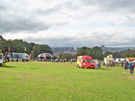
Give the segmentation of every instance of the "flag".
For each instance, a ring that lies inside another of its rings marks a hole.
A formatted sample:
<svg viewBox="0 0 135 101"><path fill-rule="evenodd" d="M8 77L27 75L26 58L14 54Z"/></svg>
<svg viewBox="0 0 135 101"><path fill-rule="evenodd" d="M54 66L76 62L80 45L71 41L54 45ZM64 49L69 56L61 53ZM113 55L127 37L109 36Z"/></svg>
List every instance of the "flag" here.
<svg viewBox="0 0 135 101"><path fill-rule="evenodd" d="M26 47L24 47L24 53L26 51Z"/></svg>
<svg viewBox="0 0 135 101"><path fill-rule="evenodd" d="M8 52L10 52L10 47L8 45Z"/></svg>
<svg viewBox="0 0 135 101"><path fill-rule="evenodd" d="M29 54L29 58L31 59L31 54Z"/></svg>

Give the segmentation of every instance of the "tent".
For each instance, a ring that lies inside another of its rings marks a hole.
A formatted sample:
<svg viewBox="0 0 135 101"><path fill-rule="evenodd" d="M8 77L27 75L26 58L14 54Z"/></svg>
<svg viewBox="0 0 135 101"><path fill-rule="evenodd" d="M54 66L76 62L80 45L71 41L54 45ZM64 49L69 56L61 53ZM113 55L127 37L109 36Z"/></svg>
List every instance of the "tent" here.
<svg viewBox="0 0 135 101"><path fill-rule="evenodd" d="M38 55L36 59L39 61L51 61L52 58L53 60L53 56L49 53L42 53Z"/></svg>

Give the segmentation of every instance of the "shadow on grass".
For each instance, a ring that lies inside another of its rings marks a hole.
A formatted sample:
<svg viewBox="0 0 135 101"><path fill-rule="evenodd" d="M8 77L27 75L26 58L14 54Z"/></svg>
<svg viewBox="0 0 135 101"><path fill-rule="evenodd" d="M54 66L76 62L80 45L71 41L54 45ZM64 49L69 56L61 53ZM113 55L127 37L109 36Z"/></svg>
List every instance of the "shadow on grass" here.
<svg viewBox="0 0 135 101"><path fill-rule="evenodd" d="M17 67L11 66L1 66L0 68L15 68Z"/></svg>

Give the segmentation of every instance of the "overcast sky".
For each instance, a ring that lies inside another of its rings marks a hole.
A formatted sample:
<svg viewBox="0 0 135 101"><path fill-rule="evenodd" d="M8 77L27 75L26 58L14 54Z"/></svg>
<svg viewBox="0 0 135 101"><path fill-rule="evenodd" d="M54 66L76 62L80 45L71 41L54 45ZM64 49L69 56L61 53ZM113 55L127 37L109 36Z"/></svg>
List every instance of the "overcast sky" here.
<svg viewBox="0 0 135 101"><path fill-rule="evenodd" d="M0 0L0 34L6 39L21 39L28 42L32 42L40 44L47 44L51 47L76 47L89 46L87 47L96 46L100 46L103 44L106 46L135 46L135 0Z"/></svg>

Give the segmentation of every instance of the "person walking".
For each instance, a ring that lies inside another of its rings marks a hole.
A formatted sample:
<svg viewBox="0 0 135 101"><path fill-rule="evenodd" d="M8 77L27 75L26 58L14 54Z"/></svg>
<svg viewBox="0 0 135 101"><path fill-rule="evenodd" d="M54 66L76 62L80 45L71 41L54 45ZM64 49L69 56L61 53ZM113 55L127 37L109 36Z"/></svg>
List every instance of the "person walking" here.
<svg viewBox="0 0 135 101"><path fill-rule="evenodd" d="M130 58L128 67L129 69L129 74L133 74L133 70L132 72L133 68L133 65L131 60Z"/></svg>
<svg viewBox="0 0 135 101"><path fill-rule="evenodd" d="M124 73L127 74L128 66L128 61L126 59L123 61L124 67Z"/></svg>

